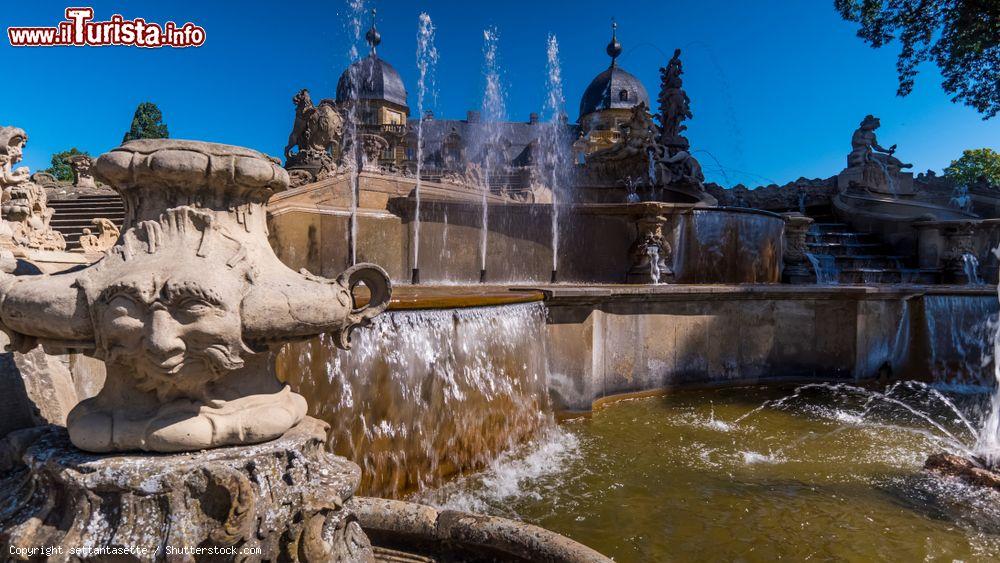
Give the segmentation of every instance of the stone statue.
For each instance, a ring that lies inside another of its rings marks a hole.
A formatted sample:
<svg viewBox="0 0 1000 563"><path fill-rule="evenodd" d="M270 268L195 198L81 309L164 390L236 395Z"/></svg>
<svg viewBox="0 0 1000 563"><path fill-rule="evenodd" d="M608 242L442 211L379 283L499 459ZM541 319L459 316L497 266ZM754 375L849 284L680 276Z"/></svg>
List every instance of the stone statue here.
<svg viewBox="0 0 1000 563"><path fill-rule="evenodd" d="M653 204L642 204L648 206L645 213L636 219L637 236L629 250L629 256L631 265L626 278L627 283L651 284L670 283L674 282L674 272L670 265L673 261L673 250L663 231L668 219L659 213L659 209Z"/></svg>
<svg viewBox="0 0 1000 563"><path fill-rule="evenodd" d="M322 170L328 172L336 168L336 164L339 160L344 134L344 119L336 107L334 100L323 99L318 106L314 106L307 89L303 89L291 99L296 107L295 120L285 150L286 167L291 171L302 170L309 172L309 180L315 181ZM303 177L297 174L297 183ZM292 152L294 147L298 147L298 152Z"/></svg>
<svg viewBox="0 0 1000 563"><path fill-rule="evenodd" d="M851 142L853 151L847 156L848 167L862 166L868 162L875 162L890 173L897 173L906 168L912 168L912 164L904 163L894 156L896 145L884 148L878 144L875 131L880 125L880 119L868 114L862 121L858 129L853 133Z"/></svg>
<svg viewBox="0 0 1000 563"><path fill-rule="evenodd" d="M679 58L681 50L676 48L673 56L666 67L660 68L661 82L661 88L658 98L660 114L660 143L665 146L677 146L683 148L688 148L688 141L682 134L687 128L682 122L693 117L690 107L690 99L682 87L682 64Z"/></svg>
<svg viewBox="0 0 1000 563"><path fill-rule="evenodd" d="M65 251L66 244L63 236L49 226L54 211L47 207L47 196L44 188L31 181L27 167L13 168L22 158L24 146L29 138L22 128L9 127L0 127L0 187L2 191L0 198L0 213L6 222L3 235L10 236L14 245L25 249Z"/></svg>
<svg viewBox="0 0 1000 563"><path fill-rule="evenodd" d="M93 159L88 155L80 155L75 155L69 158L69 163L74 174L74 187L83 188L97 188L91 169L93 164Z"/></svg>
<svg viewBox="0 0 1000 563"><path fill-rule="evenodd" d="M92 254L101 253L105 252L113 247L120 236L120 232L116 225L109 219L105 218L96 218L91 221L98 228L98 234L94 235L90 228L85 228L82 235L79 240L82 249L85 253Z"/></svg>
<svg viewBox="0 0 1000 563"><path fill-rule="evenodd" d="M912 173L901 171L907 168L911 168L913 164L905 163L894 156L896 145L885 148L878 143L875 132L880 125L880 119L869 114L861 122L859 127L852 135L852 149L847 158L847 167L837 176L837 185L840 190L852 189L852 186L879 194L895 196L912 195L914 190Z"/></svg>
<svg viewBox="0 0 1000 563"><path fill-rule="evenodd" d="M257 443L277 438L304 419L307 402L275 378L272 350L284 342L330 332L341 347L348 347L350 332L386 308L391 289L386 273L376 265L358 264L334 281L291 271L276 258L266 238L266 202L273 193L287 188L288 174L267 156L241 147L189 141L159 139L132 141L100 157L94 165L98 178L119 190L128 211L125 233L105 258L86 268L54 275L0 277L0 325L10 350L28 350L41 343L48 349L83 350L107 363L107 383L97 396L77 404L68 417L69 438L76 447L93 452L137 450L173 452ZM372 293L369 304L357 306L351 289L363 282Z"/></svg>
<svg viewBox="0 0 1000 563"><path fill-rule="evenodd" d="M645 164L650 152L655 150L656 127L644 102L640 103L632 108L629 121L621 125L622 135L622 140L609 148L596 151L589 156L588 162L612 162L641 160L640 166Z"/></svg>
<svg viewBox="0 0 1000 563"><path fill-rule="evenodd" d="M682 87L682 64L680 60L680 49L676 49L673 56L666 66L660 69L661 87L658 99L660 127L656 155L656 166L659 176L659 185L695 192L704 192L704 175L699 161L691 155L689 140L682 134L687 129L683 122L693 117L690 107L690 99Z"/></svg>

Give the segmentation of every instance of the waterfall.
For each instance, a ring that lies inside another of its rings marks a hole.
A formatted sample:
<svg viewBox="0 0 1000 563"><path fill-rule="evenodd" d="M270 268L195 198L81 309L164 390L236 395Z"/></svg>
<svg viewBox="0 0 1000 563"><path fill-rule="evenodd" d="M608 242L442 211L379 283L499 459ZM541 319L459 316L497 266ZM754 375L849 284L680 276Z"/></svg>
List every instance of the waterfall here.
<svg viewBox="0 0 1000 563"><path fill-rule="evenodd" d="M993 337L993 379L992 383L994 387L990 401L989 411L977 436L975 450L984 460L988 466L995 468L1000 464L1000 360L1000 323L994 318L992 322L994 332ZM1000 252L998 248L995 253Z"/></svg>
<svg viewBox="0 0 1000 563"><path fill-rule="evenodd" d="M490 191L491 175L500 171L500 165L505 164L505 159L501 158L501 124L506 117L505 101L501 81L501 75L498 58L498 47L499 35L496 28L489 28L483 31L484 42L483 51L484 60L483 69L485 85L482 103L484 136L481 140L483 152L482 187L482 225L480 239L481 271L481 281L485 281L488 244L488 195Z"/></svg>
<svg viewBox="0 0 1000 563"><path fill-rule="evenodd" d="M310 414L330 423L329 446L333 452L350 458L363 469L359 494L398 497L413 490L438 485L449 475L485 466L503 452L555 425L548 397L544 304L535 303L497 307L399 312L390 312L377 317L371 326L355 333L351 351L338 350L329 336L286 346L277 359L278 375L309 400Z"/></svg>
<svg viewBox="0 0 1000 563"><path fill-rule="evenodd" d="M927 333L928 370L935 382L951 385L972 386L992 386L993 373L989 368L992 357L995 323L998 306L995 298L978 295L927 295L924 299Z"/></svg>
<svg viewBox="0 0 1000 563"><path fill-rule="evenodd" d="M646 246L646 251L650 264L650 270L651 280L653 284L660 284L661 274L659 247L657 244L650 244Z"/></svg>
<svg viewBox="0 0 1000 563"><path fill-rule="evenodd" d="M558 40L555 35L549 34L547 42L547 71L545 111L548 115L548 120L541 139L541 149L544 153L543 163L546 170L550 172L550 187L552 201L551 222L552 274L551 281L556 282L558 267L559 230L559 203L561 199L560 189L568 182L568 169L570 165L570 156L564 133L565 101L562 82Z"/></svg>
<svg viewBox="0 0 1000 563"><path fill-rule="evenodd" d="M881 159L873 157L869 160L875 163L881 171L887 183L890 192L894 197L898 196L895 176L889 172L887 164Z"/></svg>
<svg viewBox="0 0 1000 563"><path fill-rule="evenodd" d="M412 281L416 284L419 280L419 267L421 195L423 152L424 101L428 90L428 78L431 82L431 91L434 91L433 81L438 55L434 42L435 27L428 13L420 13L418 22L416 61L419 73L418 84L418 113L416 159L415 209L414 226L413 274Z"/></svg>
<svg viewBox="0 0 1000 563"><path fill-rule="evenodd" d="M967 283L971 285L980 285L983 283L979 276L979 263L976 256L968 252L962 254L963 266L963 270L967 280Z"/></svg>
<svg viewBox="0 0 1000 563"><path fill-rule="evenodd" d="M816 277L816 283L820 285L837 285L839 282L839 269L836 263L836 257L831 255L806 252L806 256L813 267Z"/></svg>

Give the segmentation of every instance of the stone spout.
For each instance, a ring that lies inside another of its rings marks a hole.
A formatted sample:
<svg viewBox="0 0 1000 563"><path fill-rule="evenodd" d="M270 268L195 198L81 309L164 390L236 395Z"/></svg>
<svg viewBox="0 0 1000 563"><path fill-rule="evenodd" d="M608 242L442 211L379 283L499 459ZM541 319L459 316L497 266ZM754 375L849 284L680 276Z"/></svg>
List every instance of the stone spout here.
<svg viewBox="0 0 1000 563"><path fill-rule="evenodd" d="M333 280L293 271L278 260L267 241L266 202L275 192L288 188L288 175L272 158L245 148L191 141L145 140L130 142L100 157L95 164L96 175L116 188L126 202L125 232L102 260L83 269L59 274L17 277L0 273L0 323L9 349L26 350L39 343L81 350L107 363L108 378L100 394L74 407L67 422L71 441L79 448L100 452L132 450L171 452L268 441L281 435L305 417L306 401L275 378L273 351L282 344L330 332L341 347L348 347L352 330L367 323L386 308L392 291L387 273L376 265L358 264ZM362 305L355 297L355 289L363 283L371 297Z"/></svg>

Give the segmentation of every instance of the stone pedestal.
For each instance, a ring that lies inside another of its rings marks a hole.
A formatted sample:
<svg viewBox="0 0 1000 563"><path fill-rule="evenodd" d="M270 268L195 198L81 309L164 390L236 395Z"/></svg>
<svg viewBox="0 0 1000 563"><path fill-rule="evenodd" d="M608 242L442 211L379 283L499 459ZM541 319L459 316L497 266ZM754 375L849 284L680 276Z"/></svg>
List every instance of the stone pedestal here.
<svg viewBox="0 0 1000 563"><path fill-rule="evenodd" d="M915 192L912 173L906 172L890 173L888 177L877 165L871 164L863 166L854 166L846 168L837 175L837 188L841 191L846 190L852 183L866 188L870 191L879 195L900 196L913 195Z"/></svg>
<svg viewBox="0 0 1000 563"><path fill-rule="evenodd" d="M672 283L674 279L673 262L673 249L664 235L664 228L667 222L667 217L656 213L641 215L636 221L637 236L629 251L631 266L626 277L627 283L640 284Z"/></svg>
<svg viewBox="0 0 1000 563"><path fill-rule="evenodd" d="M360 471L356 464L325 451L326 424L308 417L276 440L257 445L220 448L192 453L161 455L87 454L72 446L64 427L51 426L25 430L9 435L4 476L0 482L0 544L25 558L44 554L36 549L49 549L51 560L169 560L374 561L372 549L353 514L343 507L359 483ZM90 556L71 556L73 549L92 549Z"/></svg>
<svg viewBox="0 0 1000 563"><path fill-rule="evenodd" d="M813 219L796 212L783 214L785 220L782 280L786 283L795 284L808 284L817 282L815 272L807 257L806 237L810 227L814 223Z"/></svg>
<svg viewBox="0 0 1000 563"><path fill-rule="evenodd" d="M968 284L976 282L978 264L976 260L973 239L975 232L975 223L968 221L944 223L941 231L944 242L944 251L941 256L942 276L944 282L951 284Z"/></svg>

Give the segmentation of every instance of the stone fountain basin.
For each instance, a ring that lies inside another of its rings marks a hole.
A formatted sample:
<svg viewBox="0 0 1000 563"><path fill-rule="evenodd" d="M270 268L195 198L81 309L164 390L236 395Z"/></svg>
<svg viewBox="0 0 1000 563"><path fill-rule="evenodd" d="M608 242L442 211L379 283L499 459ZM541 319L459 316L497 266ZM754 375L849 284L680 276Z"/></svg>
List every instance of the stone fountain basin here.
<svg viewBox="0 0 1000 563"><path fill-rule="evenodd" d="M536 526L499 517L477 515L451 510L439 510L429 506L402 501L368 497L353 497L345 506L357 516L362 528L373 544L377 559L392 561L544 561L558 563L606 562L611 560L592 549L563 536Z"/></svg>

